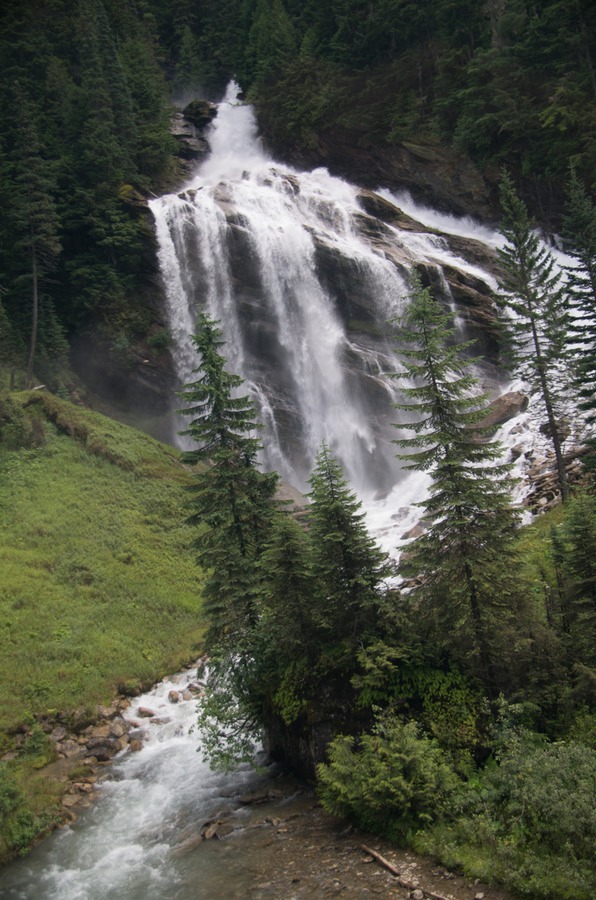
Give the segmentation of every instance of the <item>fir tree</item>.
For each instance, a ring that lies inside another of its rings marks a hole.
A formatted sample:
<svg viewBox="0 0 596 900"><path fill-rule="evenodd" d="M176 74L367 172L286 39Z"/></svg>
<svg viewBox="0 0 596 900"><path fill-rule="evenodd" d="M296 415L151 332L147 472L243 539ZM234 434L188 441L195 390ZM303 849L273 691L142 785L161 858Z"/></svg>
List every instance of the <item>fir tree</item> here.
<svg viewBox="0 0 596 900"><path fill-rule="evenodd" d="M566 214L564 220L564 230L565 250L576 260L576 266L568 269L569 287L574 315L569 321L574 343L575 378L580 400L580 408L588 411L591 421L596 420L596 206L586 192L574 169L572 169L568 183Z"/></svg>
<svg viewBox="0 0 596 900"><path fill-rule="evenodd" d="M311 502L308 515L309 534L321 625L333 643L349 651L375 632L382 600L382 581L390 573L386 557L367 532L360 503L348 486L341 467L324 442L317 456L315 468L310 479L311 491L309 495Z"/></svg>
<svg viewBox="0 0 596 900"><path fill-rule="evenodd" d="M266 611L266 626L268 643L286 661L292 658L305 656L312 665L314 661L313 645L318 626L318 613L314 599L316 581L313 574L310 548L304 528L288 512L280 511L274 521L271 535L261 561L263 606Z"/></svg>
<svg viewBox="0 0 596 900"><path fill-rule="evenodd" d="M188 520L201 529L196 542L199 563L208 574L203 593L209 628L208 643L233 643L257 622L256 596L258 592L258 561L270 529L277 475L259 473L256 464L259 443L256 437L255 411L248 397L236 395L243 379L226 371L224 356L219 353L223 340L215 322L201 313L194 342L201 359L198 380L184 387L179 396L189 405L181 412L191 418L190 427L181 434L191 437L197 446L183 454L184 461L198 469L191 491L193 512Z"/></svg>
<svg viewBox="0 0 596 900"><path fill-rule="evenodd" d="M35 109L22 85L16 83L15 88L15 97L19 111L19 122L18 139L15 152L15 191L16 205L13 213L18 232L17 245L26 255L28 262L23 264L23 277L29 282L31 291L31 322L26 381L28 387L32 385L36 356L40 313L41 291L44 278L54 268L61 249L59 237L60 223L53 195L54 185L52 169L42 155L41 144L35 124Z"/></svg>
<svg viewBox="0 0 596 900"><path fill-rule="evenodd" d="M518 515L511 508L507 466L496 462L502 453L498 444L486 441L479 423L484 416L484 397L473 392L477 382L469 370L473 361L463 356L470 344L453 344L454 328L449 317L415 276L409 305L399 327L405 371L399 375L407 401L396 407L415 415L414 419L397 427L409 429L415 436L396 440L397 444L410 452L401 455L409 469L431 472L430 498L420 503L428 530L409 547L400 571L419 580L413 599L435 642L469 674L479 677L488 695L495 693L499 658L503 649L503 627L509 622L516 591L512 545Z"/></svg>
<svg viewBox="0 0 596 900"><path fill-rule="evenodd" d="M560 274L556 271L554 259L538 238L524 203L517 195L510 177L506 172L502 178L500 195L503 214L501 232L508 243L498 254L505 272L503 290L498 298L502 306L513 314L503 321L513 362L540 394L546 413L549 433L555 456L559 488L563 502L569 497L568 484L557 412L559 385L566 377L562 364L565 360L568 320L567 308Z"/></svg>
<svg viewBox="0 0 596 900"><path fill-rule="evenodd" d="M566 576L565 581L566 594L565 601L567 632L569 639L569 649L571 658L583 664L594 667L596 663L596 501L593 496L580 495L570 503L562 526L564 549L559 555ZM556 544L553 549L556 556Z"/></svg>

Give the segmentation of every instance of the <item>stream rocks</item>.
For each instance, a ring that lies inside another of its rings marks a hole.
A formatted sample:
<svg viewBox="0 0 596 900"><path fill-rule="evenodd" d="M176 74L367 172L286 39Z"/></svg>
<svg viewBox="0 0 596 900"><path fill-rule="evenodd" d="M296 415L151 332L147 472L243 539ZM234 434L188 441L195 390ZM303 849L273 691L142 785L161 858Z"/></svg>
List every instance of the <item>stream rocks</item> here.
<svg viewBox="0 0 596 900"><path fill-rule="evenodd" d="M189 857L197 856L196 867L228 866L230 874L227 896L249 900L297 900L301 898L323 898L339 895L347 900L376 896L403 900L512 900L507 892L468 881L430 860L397 848L381 838L365 833L325 813L318 804L313 790L284 775L274 777L269 784L250 792L246 799L254 800L239 811L233 809L221 810L210 819L187 829L172 852L176 856L185 856L189 872L194 864Z"/></svg>
<svg viewBox="0 0 596 900"><path fill-rule="evenodd" d="M126 687L126 695L120 694L110 704L97 707L37 716L37 722L47 737L56 760L43 768L43 775L65 785L62 800L62 820L71 823L76 817L77 810L90 805L94 798L94 785L106 775L110 763L121 751L138 752L143 748L148 724L160 726L168 723L172 720L162 713L163 702L158 711L143 705L136 709L136 720L124 715L131 706L130 696L140 693L135 687ZM175 676L169 680L178 685L167 694L167 702L173 706L185 700L190 701L202 694L205 685L196 678L197 667L205 662L201 660L191 665L185 673L184 685ZM31 732L31 725L24 724L15 738L16 750L4 755L3 759L14 758Z"/></svg>

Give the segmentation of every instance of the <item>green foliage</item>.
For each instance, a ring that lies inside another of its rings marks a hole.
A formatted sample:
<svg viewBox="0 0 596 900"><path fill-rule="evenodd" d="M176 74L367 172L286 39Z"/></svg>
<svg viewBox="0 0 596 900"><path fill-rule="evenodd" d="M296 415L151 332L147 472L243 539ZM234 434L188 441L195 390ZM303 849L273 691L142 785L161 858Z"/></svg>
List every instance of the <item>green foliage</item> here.
<svg viewBox="0 0 596 900"><path fill-rule="evenodd" d="M420 503L428 523L428 530L413 542L401 567L403 574L419 578L421 583L413 589L413 600L435 646L469 675L478 678L489 695L494 694L499 679L505 678L507 653L506 642L519 594L516 582L513 543L518 515L511 509L507 467L497 462L502 450L496 443L482 440L483 397L473 390L477 381L470 373L471 360L463 355L469 345L453 344L454 328L450 318L417 279L413 281L411 301L399 326L405 372L394 377L416 383L402 388L407 400L396 408L408 411L410 420L397 426L414 433L413 437L396 439L397 445L412 452L400 455L407 467L432 473L429 499Z"/></svg>
<svg viewBox="0 0 596 900"><path fill-rule="evenodd" d="M596 668L596 499L593 495L579 494L570 501L562 524L553 537L553 553L561 569L561 624L568 646L568 653L573 660Z"/></svg>
<svg viewBox="0 0 596 900"><path fill-rule="evenodd" d="M319 796L324 807L335 815L350 816L362 827L389 835L396 840L403 840L410 837L414 831L429 824L441 816L458 783L457 779L436 742L420 734L418 725L414 722L404 723L388 715L379 719L372 733L362 735L359 740L343 736L336 737L329 747L329 763L317 766Z"/></svg>
<svg viewBox="0 0 596 900"><path fill-rule="evenodd" d="M26 799L22 790L6 764L0 762L0 860L14 853L25 853L35 838L39 836L48 826L51 819L51 813L47 813L41 816L34 815L27 807Z"/></svg>
<svg viewBox="0 0 596 900"><path fill-rule="evenodd" d="M499 881L525 895L585 900L592 896L596 874L593 857L596 826L593 797L596 786L596 757L593 749L574 743L548 743L527 731L518 728L509 731L501 742L496 761L463 787L453 812L458 816L454 824L440 826L418 840L419 849L438 854L445 863L462 867L466 874Z"/></svg>
<svg viewBox="0 0 596 900"><path fill-rule="evenodd" d="M568 334L568 312L559 274L556 270L554 260L535 232L525 205L517 195L510 177L505 172L501 184L501 204L503 211L501 231L507 242L504 248L499 251L499 257L505 271L504 287L498 301L513 314L503 321L513 362L539 392L545 409L551 439L556 458L559 488L563 501L568 498L569 492L561 445L560 425L557 419L557 382L569 381L568 376L561 362L565 363Z"/></svg>
<svg viewBox="0 0 596 900"><path fill-rule="evenodd" d="M360 510L362 505L348 486L341 467L331 454L327 445L323 444L317 456L315 467L310 478L311 491L309 495L311 502L308 515L309 534L313 574L316 586L319 622L338 646L343 640L348 650L360 646L374 633L381 605L382 581L391 572L387 560L368 533Z"/></svg>
<svg viewBox="0 0 596 900"><path fill-rule="evenodd" d="M196 542L198 562L209 573L204 590L205 612L209 622L208 641L211 646L224 642L233 646L257 620L256 600L259 558L269 531L274 509L272 500L277 482L276 474L261 474L255 465L260 443L254 435L256 429L254 408L247 396L234 396L232 392L242 384L241 378L226 371L224 357L218 352L223 343L217 324L202 313L199 317L194 342L200 357L199 379L184 387L179 395L189 405L181 412L192 419L189 428L182 433L192 438L196 445L182 455L185 463L193 465L209 461L209 467L198 470L191 488L191 514L188 521L202 530Z"/></svg>
<svg viewBox="0 0 596 900"><path fill-rule="evenodd" d="M34 373L56 388L62 379L65 366L65 334L75 327L115 327L115 317L129 305L138 307L138 286L150 276L147 258L152 249L139 206L124 202L118 195L123 184L148 187L168 171L173 150L165 98L166 91L147 19L131 5L123 7L108 0L48 4L35 0L24 8L9 0L0 11L0 52L3 63L0 78L0 123L3 136L0 152L0 191L6 213L0 225L0 281L4 311L12 333L9 365L25 366L25 347L29 348L28 381ZM0 333L0 361L3 354Z"/></svg>
<svg viewBox="0 0 596 900"><path fill-rule="evenodd" d="M222 78L235 74L254 100L279 147L297 143L309 150L319 147L319 139L349 126L361 146L372 149L380 142L441 140L468 154L488 176L505 163L524 181L525 194L537 208L560 208L561 188L570 159L591 189L596 158L596 87L594 57L594 23L589 0L549 0L533 7L521 2L479 4L469 0L378 0L373 4L360 0L329 0L301 2L272 0L234 1L223 24L212 1L201 8L200 20L188 26L201 47L201 66ZM249 34L248 42L237 38Z"/></svg>
<svg viewBox="0 0 596 900"><path fill-rule="evenodd" d="M210 659L205 695L199 707L198 724L202 738L202 754L214 770L224 772L231 771L243 762L253 762L257 745L261 736L262 720L258 701L260 697L259 686L255 684L253 660L245 645L236 647L236 654L225 650L222 654L216 650Z"/></svg>
<svg viewBox="0 0 596 900"><path fill-rule="evenodd" d="M568 269L568 288L571 298L572 315L570 319L570 329L573 339L574 379L580 402L580 408L586 411L590 421L596 421L596 402L594 391L596 380L596 207L573 168L568 181L566 214L564 222L565 248L575 261L575 266ZM593 446L588 466L596 468L596 450Z"/></svg>

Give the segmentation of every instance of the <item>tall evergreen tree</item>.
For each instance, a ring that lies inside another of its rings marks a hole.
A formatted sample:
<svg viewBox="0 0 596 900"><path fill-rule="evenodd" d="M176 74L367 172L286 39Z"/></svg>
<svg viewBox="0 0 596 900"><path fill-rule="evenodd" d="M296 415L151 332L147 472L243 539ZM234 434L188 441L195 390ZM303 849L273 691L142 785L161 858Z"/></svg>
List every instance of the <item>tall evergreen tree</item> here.
<svg viewBox="0 0 596 900"><path fill-rule="evenodd" d="M35 109L22 85L17 83L15 87L15 96L19 113L19 127L15 155L15 195L16 203L13 213L18 235L16 243L27 257L22 276L30 284L31 298L31 322L26 381L29 388L32 384L36 357L40 313L41 291L44 279L55 266L61 250L59 235L60 224L53 195L54 184L51 167L42 155L41 144L35 124Z"/></svg>
<svg viewBox="0 0 596 900"><path fill-rule="evenodd" d="M573 336L576 383L582 408L588 412L592 420L596 420L596 207L573 168L568 183L567 203L564 221L564 237L566 250L575 260L576 266L568 270L569 286L573 314L570 320L570 330Z"/></svg>
<svg viewBox="0 0 596 900"><path fill-rule="evenodd" d="M330 640L340 648L342 641L348 652L364 640L367 634L375 631L381 600L382 581L389 573L387 558L367 532L360 502L349 488L340 465L331 453L329 448L324 442L317 456L315 468L310 479L311 491L309 495L311 501L308 516L313 572L315 579L321 625L327 630Z"/></svg>
<svg viewBox="0 0 596 900"><path fill-rule="evenodd" d="M203 593L208 626L208 642L210 646L223 643L231 646L257 621L258 562L270 530L277 475L259 473L256 464L259 442L256 436L255 411L248 397L237 395L243 379L226 371L225 359L219 352L224 342L215 322L204 314L200 314L194 343L200 356L199 378L182 389L179 395L188 406L181 413L191 418L190 426L182 434L191 438L197 445L182 456L185 462L197 467L192 493L190 522L201 528L196 543L199 563L208 574Z"/></svg>
<svg viewBox="0 0 596 900"><path fill-rule="evenodd" d="M319 627L319 614L314 596L316 583L312 568L310 549L305 530L287 511L280 511L276 516L268 543L262 557L261 568L263 606L266 611L266 625L268 642L285 662L305 656L311 666L314 661L314 640Z"/></svg>
<svg viewBox="0 0 596 900"><path fill-rule="evenodd" d="M478 677L489 695L498 690L498 671L503 666L504 628L510 621L516 591L512 544L518 517L511 506L507 467L497 461L502 452L498 444L486 441L479 423L484 416L484 397L474 392L476 381L470 370L472 360L461 355L470 344L453 344L454 330L451 320L416 276L413 280L411 300L399 327L405 371L395 377L402 381L407 401L397 406L416 417L397 427L411 431L414 436L395 441L409 453L399 455L406 461L406 468L430 472L432 479L429 498L419 504L428 530L409 547L400 568L403 574L420 580L412 596L435 643L468 674Z"/></svg>
<svg viewBox="0 0 596 900"><path fill-rule="evenodd" d="M559 559L565 573L564 590L565 622L569 653L571 659L592 667L596 666L596 499L589 495L580 495L570 503L561 529L562 533L563 552L559 552ZM557 550L556 544L553 549L555 555Z"/></svg>
<svg viewBox="0 0 596 900"><path fill-rule="evenodd" d="M556 271L554 260L537 235L524 203L517 195L510 176L506 172L502 178L500 194L503 215L501 231L507 243L498 254L505 273L503 288L498 300L511 314L503 322L513 362L540 394L546 413L549 434L555 455L559 488L563 502L570 496L562 449L561 429L557 417L557 401L567 375L564 366L568 328L568 315L560 273Z"/></svg>

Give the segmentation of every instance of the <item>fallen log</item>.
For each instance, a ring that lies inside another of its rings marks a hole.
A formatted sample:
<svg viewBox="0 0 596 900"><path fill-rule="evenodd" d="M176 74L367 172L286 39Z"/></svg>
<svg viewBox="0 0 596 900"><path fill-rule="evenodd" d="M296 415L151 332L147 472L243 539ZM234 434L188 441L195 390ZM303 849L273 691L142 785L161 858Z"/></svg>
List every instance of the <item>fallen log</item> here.
<svg viewBox="0 0 596 900"><path fill-rule="evenodd" d="M396 877L400 876L401 872L386 859L380 854L376 851L370 848L365 845L361 845L361 849L372 857Z"/></svg>

